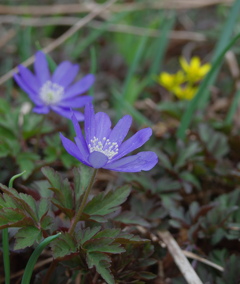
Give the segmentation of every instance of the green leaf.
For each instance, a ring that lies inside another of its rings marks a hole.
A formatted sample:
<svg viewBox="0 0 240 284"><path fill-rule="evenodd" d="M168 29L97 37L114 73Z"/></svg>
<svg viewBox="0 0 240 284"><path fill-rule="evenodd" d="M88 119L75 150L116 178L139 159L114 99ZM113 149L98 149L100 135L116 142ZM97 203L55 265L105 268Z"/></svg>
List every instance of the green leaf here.
<svg viewBox="0 0 240 284"><path fill-rule="evenodd" d="M101 227L99 226L95 226L97 227L82 229L84 230L80 230L76 233L76 237L77 241L81 244L83 244L89 240L100 231Z"/></svg>
<svg viewBox="0 0 240 284"><path fill-rule="evenodd" d="M30 227L22 228L21 228L15 236L16 241L14 247L15 250L22 249L32 246L35 242L35 241L39 242L40 241L42 237L42 233L38 228L31 226Z"/></svg>
<svg viewBox="0 0 240 284"><path fill-rule="evenodd" d="M54 258L63 257L77 251L77 246L71 235L68 233L63 233L58 237L60 238L55 239L51 244L51 246L53 253Z"/></svg>
<svg viewBox="0 0 240 284"><path fill-rule="evenodd" d="M87 253L87 262L88 266L90 269L93 268L94 265L97 271L108 284L115 284L115 281L109 267L110 267L110 263L111 261L109 257L108 256L101 253L95 252L91 252Z"/></svg>
<svg viewBox="0 0 240 284"><path fill-rule="evenodd" d="M149 223L142 218L138 216L133 212L129 211L126 211L122 213L113 219L115 220L113 221L117 221L126 224L133 224L142 226L147 227L149 227Z"/></svg>
<svg viewBox="0 0 240 284"><path fill-rule="evenodd" d="M80 205L80 199L82 195L85 191L89 184L93 174L94 169L83 164L81 164L79 168L75 168L73 169L74 179L74 188L76 199L76 207L77 209Z"/></svg>
<svg viewBox="0 0 240 284"><path fill-rule="evenodd" d="M106 238L100 238L98 239L92 239L84 243L83 248L89 252L102 252L116 254L120 253L125 252L125 249L121 247L119 243L113 243L114 239Z"/></svg>
<svg viewBox="0 0 240 284"><path fill-rule="evenodd" d="M20 171L25 171L27 172L23 175L23 179L27 179L31 174L35 168L36 166L36 162L40 160L39 154L38 156L37 154L30 152L21 152L17 155L16 160L18 165L20 169Z"/></svg>
<svg viewBox="0 0 240 284"><path fill-rule="evenodd" d="M72 189L70 184L68 180L67 179L63 179L60 174L49 167L42 167L42 172L44 175L48 180L51 186L49 189L53 191L55 193L56 197L56 198L62 206L69 209L73 209L73 202Z"/></svg>
<svg viewBox="0 0 240 284"><path fill-rule="evenodd" d="M105 196L103 192L93 198L86 206L84 210L84 213L91 215L100 215L100 216L109 214L117 210L118 210L120 205L125 202L131 191L131 188L128 186L124 186L122 187L117 189L113 191L108 192Z"/></svg>

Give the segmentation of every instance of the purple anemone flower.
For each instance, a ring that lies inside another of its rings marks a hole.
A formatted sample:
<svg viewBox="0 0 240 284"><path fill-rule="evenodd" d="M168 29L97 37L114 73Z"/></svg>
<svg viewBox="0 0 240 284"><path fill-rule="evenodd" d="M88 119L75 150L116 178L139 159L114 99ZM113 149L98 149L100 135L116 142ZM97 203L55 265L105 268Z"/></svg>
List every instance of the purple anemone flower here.
<svg viewBox="0 0 240 284"><path fill-rule="evenodd" d="M93 105L90 103L85 106L85 139L78 122L74 114L72 116L72 121L76 134L75 143L60 134L63 145L68 153L86 165L95 168L102 168L122 172L134 172L147 171L153 168L158 161L157 155L153 152L149 151L141 152L135 155L124 157L129 153L140 147L149 139L152 134L152 130L150 128L146 128L139 131L129 139L123 142L124 139L128 133L132 122L132 118L130 115L126 115L121 119L119 121L113 129L111 129L111 122L109 116L103 112L94 113Z"/></svg>
<svg viewBox="0 0 240 284"><path fill-rule="evenodd" d="M52 75L50 73L47 61L46 56L42 51L38 51L35 56L34 66L35 74L34 76L31 71L22 65L18 65L19 73L14 75L14 79L18 84L28 95L35 105L33 111L40 114L45 114L52 110L60 115L70 119L72 112L70 109L75 108L80 108L84 106L92 100L92 97L86 95L84 96L77 96L85 92L90 88L94 81L94 77L92 74L88 74L79 81L71 85L79 70L79 66L68 61L62 62L56 69ZM83 115L80 111L73 110L74 113L78 121L85 120Z"/></svg>

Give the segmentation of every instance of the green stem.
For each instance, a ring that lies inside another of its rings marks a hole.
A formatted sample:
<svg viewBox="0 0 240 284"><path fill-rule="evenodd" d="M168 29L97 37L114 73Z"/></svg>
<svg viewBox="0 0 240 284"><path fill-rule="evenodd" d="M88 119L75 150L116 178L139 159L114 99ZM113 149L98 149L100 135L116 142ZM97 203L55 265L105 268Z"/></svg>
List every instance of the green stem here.
<svg viewBox="0 0 240 284"><path fill-rule="evenodd" d="M97 173L97 169L94 169L94 171L92 177L88 186L84 194L83 199L79 208L79 209L69 230L69 234L71 235L74 231L75 228L81 217L83 211L85 207L85 205L87 201L88 196L93 185L95 178L95 177Z"/></svg>

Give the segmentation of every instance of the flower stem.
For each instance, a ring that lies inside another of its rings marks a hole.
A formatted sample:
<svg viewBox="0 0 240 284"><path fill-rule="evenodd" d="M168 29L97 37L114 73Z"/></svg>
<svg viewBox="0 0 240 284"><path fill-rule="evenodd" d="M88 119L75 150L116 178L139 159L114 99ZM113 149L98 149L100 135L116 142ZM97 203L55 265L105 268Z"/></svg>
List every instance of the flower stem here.
<svg viewBox="0 0 240 284"><path fill-rule="evenodd" d="M74 231L75 228L81 217L83 211L85 207L90 191L92 187L97 173L97 169L94 169L94 171L89 184L84 194L83 199L79 208L79 209L69 230L69 234L71 235Z"/></svg>

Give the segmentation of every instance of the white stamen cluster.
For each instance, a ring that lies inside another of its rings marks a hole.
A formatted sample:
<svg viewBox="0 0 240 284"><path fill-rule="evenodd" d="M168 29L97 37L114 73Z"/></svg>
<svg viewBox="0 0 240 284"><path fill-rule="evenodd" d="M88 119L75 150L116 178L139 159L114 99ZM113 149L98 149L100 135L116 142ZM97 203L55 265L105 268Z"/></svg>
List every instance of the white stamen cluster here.
<svg viewBox="0 0 240 284"><path fill-rule="evenodd" d="M108 157L110 159L112 159L117 153L118 155L118 145L116 142L112 142L108 139L105 137L101 140L103 141L99 141L99 139L94 136L90 141L92 143L88 144L88 145L90 153L97 151L102 153Z"/></svg>
<svg viewBox="0 0 240 284"><path fill-rule="evenodd" d="M41 88L40 91L40 97L42 100L46 105L50 105L58 103L61 100L64 93L64 88L61 86L48 80Z"/></svg>

